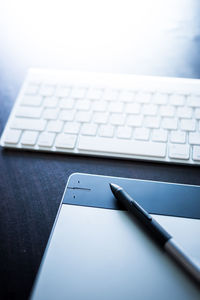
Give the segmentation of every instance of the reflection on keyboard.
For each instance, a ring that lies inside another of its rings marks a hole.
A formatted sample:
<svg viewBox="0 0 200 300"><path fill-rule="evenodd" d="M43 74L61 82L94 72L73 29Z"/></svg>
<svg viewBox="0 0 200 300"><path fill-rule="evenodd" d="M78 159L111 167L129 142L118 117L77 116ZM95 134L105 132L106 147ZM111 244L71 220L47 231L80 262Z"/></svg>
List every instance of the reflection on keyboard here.
<svg viewBox="0 0 200 300"><path fill-rule="evenodd" d="M30 69L8 121L1 139L1 146L14 148L91 155L120 158L139 159L163 162L173 162L200 165L200 80L110 74L78 72L70 71L57 71Z"/></svg>

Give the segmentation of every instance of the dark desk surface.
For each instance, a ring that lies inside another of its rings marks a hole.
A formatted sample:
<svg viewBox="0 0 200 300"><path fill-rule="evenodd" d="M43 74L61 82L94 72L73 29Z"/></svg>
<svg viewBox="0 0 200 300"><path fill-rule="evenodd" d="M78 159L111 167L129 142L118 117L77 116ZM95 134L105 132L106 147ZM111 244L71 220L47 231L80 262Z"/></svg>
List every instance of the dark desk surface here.
<svg viewBox="0 0 200 300"><path fill-rule="evenodd" d="M143 0L136 3L132 1L64 1L58 5L58 1L20 1L0 1L0 123L0 133L1 133L14 103L15 98L28 68L32 66L41 67L111 72L119 72L152 75L188 77L200 78L200 4L199 0L153 1ZM55 154L8 150L0 149L0 267L2 294L1 299L27 299L42 257L68 177L74 172L83 172L144 179L148 179L200 185L199 167L168 165L138 161L128 161Z"/></svg>

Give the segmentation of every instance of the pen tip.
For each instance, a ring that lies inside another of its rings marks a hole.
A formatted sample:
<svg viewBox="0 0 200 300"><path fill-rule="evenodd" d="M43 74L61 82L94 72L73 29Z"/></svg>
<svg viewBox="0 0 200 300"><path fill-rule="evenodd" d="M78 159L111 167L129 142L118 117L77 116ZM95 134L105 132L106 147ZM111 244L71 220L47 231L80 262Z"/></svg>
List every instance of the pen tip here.
<svg viewBox="0 0 200 300"><path fill-rule="evenodd" d="M120 188L117 184L109 183L109 184L111 189L114 194L117 190L121 189Z"/></svg>

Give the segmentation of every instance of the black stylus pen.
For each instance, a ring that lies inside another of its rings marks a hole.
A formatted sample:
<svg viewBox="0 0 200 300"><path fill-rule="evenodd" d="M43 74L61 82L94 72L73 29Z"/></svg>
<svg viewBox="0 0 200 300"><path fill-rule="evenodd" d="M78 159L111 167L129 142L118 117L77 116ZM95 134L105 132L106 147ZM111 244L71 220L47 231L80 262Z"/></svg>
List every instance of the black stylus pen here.
<svg viewBox="0 0 200 300"><path fill-rule="evenodd" d="M155 238L160 245L162 247L184 267L199 283L200 281L200 266L196 265L192 260L181 248L175 241L171 235L147 212L134 200L130 196L127 192L126 192L119 186L110 182L110 187L115 197L123 204L125 208L129 211L141 221L145 227L147 227L152 236Z"/></svg>

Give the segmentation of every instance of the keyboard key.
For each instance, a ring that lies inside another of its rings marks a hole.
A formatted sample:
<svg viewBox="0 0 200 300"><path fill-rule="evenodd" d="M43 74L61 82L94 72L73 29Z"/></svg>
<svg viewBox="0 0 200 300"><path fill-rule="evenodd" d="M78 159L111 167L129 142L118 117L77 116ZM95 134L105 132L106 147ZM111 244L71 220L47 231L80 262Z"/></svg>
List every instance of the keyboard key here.
<svg viewBox="0 0 200 300"><path fill-rule="evenodd" d="M200 161L200 146L194 146L193 149L193 160Z"/></svg>
<svg viewBox="0 0 200 300"><path fill-rule="evenodd" d="M144 119L144 126L150 128L159 128L160 126L160 117L154 117L146 116Z"/></svg>
<svg viewBox="0 0 200 300"><path fill-rule="evenodd" d="M82 98L84 98L86 94L86 88L73 88L71 92L71 93L70 97L73 98L77 99Z"/></svg>
<svg viewBox="0 0 200 300"><path fill-rule="evenodd" d="M175 129L173 130L177 129L178 125L178 120L175 118L163 118L162 121L162 128L167 129Z"/></svg>
<svg viewBox="0 0 200 300"><path fill-rule="evenodd" d="M42 85L40 89L40 95L45 96L52 96L54 94L55 90L55 86L53 85Z"/></svg>
<svg viewBox="0 0 200 300"><path fill-rule="evenodd" d="M116 113L112 113L110 116L110 124L115 125L123 125L125 121L125 116L124 114Z"/></svg>
<svg viewBox="0 0 200 300"><path fill-rule="evenodd" d="M155 116L157 112L158 107L156 106L158 105L150 104L144 104L142 108L142 112L144 115Z"/></svg>
<svg viewBox="0 0 200 300"><path fill-rule="evenodd" d="M81 129L81 134L86 135L90 135L95 136L97 131L97 125L95 124L83 124L82 128Z"/></svg>
<svg viewBox="0 0 200 300"><path fill-rule="evenodd" d="M166 94L157 93L153 95L152 102L155 104L162 104L160 105L165 104L168 102L168 95Z"/></svg>
<svg viewBox="0 0 200 300"><path fill-rule="evenodd" d="M99 135L103 137L113 137L114 133L114 126L110 125L101 125L99 129Z"/></svg>
<svg viewBox="0 0 200 300"><path fill-rule="evenodd" d="M80 125L82 124L75 122L67 122L64 127L64 132L67 133L78 134L78 133L80 129Z"/></svg>
<svg viewBox="0 0 200 300"><path fill-rule="evenodd" d="M119 101L126 102L133 102L133 101L135 97L135 93L130 91L131 92L127 91L121 91L119 95Z"/></svg>
<svg viewBox="0 0 200 300"><path fill-rule="evenodd" d="M59 117L60 120L67 121L73 121L75 116L75 110L70 110L70 109L68 110L61 110Z"/></svg>
<svg viewBox="0 0 200 300"><path fill-rule="evenodd" d="M191 118L192 116L192 108L188 107L178 107L177 112L177 116L181 118Z"/></svg>
<svg viewBox="0 0 200 300"><path fill-rule="evenodd" d="M38 136L38 132L36 131L24 131L22 135L21 140L20 139L21 144L30 146L34 146L36 143L37 138Z"/></svg>
<svg viewBox="0 0 200 300"><path fill-rule="evenodd" d="M98 112L97 112L93 114L93 121L96 123L102 124L106 124L108 119L109 115L108 113Z"/></svg>
<svg viewBox="0 0 200 300"><path fill-rule="evenodd" d="M123 112L124 104L121 102L110 102L108 106L108 111L116 113L121 113Z"/></svg>
<svg viewBox="0 0 200 300"><path fill-rule="evenodd" d="M169 146L169 156L170 158L183 159L189 159L189 146L187 145L176 144L172 144L170 145Z"/></svg>
<svg viewBox="0 0 200 300"><path fill-rule="evenodd" d="M98 137L97 137L80 136L80 138L78 144L78 149L86 151L102 152L102 154L107 152L111 154L113 153L114 155L118 153L133 156L131 155L154 157L165 157L166 151L166 145L163 143L156 143L140 141L127 140L123 140L123 143L121 140L117 139Z"/></svg>
<svg viewBox="0 0 200 300"><path fill-rule="evenodd" d="M170 105L166 106L161 106L160 109L160 115L164 117L173 117L175 112L175 108L173 106L169 106Z"/></svg>
<svg viewBox="0 0 200 300"><path fill-rule="evenodd" d="M63 122L58 120L51 120L48 122L47 129L45 129L49 132L53 132L57 133L61 132L63 126Z"/></svg>
<svg viewBox="0 0 200 300"><path fill-rule="evenodd" d="M171 131L170 140L172 143L185 143L186 139L186 133L183 131Z"/></svg>
<svg viewBox="0 0 200 300"><path fill-rule="evenodd" d="M101 98L103 94L103 90L101 89L100 89L96 88L98 89L93 88L89 89L89 90L86 97L89 99L97 100Z"/></svg>
<svg viewBox="0 0 200 300"><path fill-rule="evenodd" d="M98 101L93 101L92 108L93 111L102 112L104 112L106 110L107 106L108 103L105 101L100 101L96 100Z"/></svg>
<svg viewBox="0 0 200 300"><path fill-rule="evenodd" d="M192 144L200 145L200 133L198 132L190 132L189 135L189 143Z"/></svg>
<svg viewBox="0 0 200 300"><path fill-rule="evenodd" d="M21 134L21 130L8 129L7 131L6 129L4 140L5 143L12 144L17 144L19 140Z"/></svg>
<svg viewBox="0 0 200 300"><path fill-rule="evenodd" d="M12 121L11 126L11 128L19 129L30 130L42 131L44 130L46 125L46 121L45 120L37 119L32 119L20 118L16 118Z"/></svg>
<svg viewBox="0 0 200 300"><path fill-rule="evenodd" d="M78 111L76 114L75 119L77 122L82 122L87 123L85 122L90 122L92 114L91 116L91 112Z"/></svg>
<svg viewBox="0 0 200 300"><path fill-rule="evenodd" d="M39 89L39 85L38 84L30 83L26 86L25 90L25 94L29 95L33 95L37 94L37 93Z"/></svg>
<svg viewBox="0 0 200 300"><path fill-rule="evenodd" d="M51 147L53 146L53 142L55 138L55 134L53 133L42 132L39 137L38 142L39 143L37 143L39 147Z"/></svg>
<svg viewBox="0 0 200 300"><path fill-rule="evenodd" d="M70 87L69 87L62 86L58 87L55 93L55 96L58 97L68 97L69 93L70 93L71 89Z"/></svg>
<svg viewBox="0 0 200 300"><path fill-rule="evenodd" d="M149 103L151 99L151 94L149 93L138 93L136 96L136 101L139 103Z"/></svg>
<svg viewBox="0 0 200 300"><path fill-rule="evenodd" d="M76 105L76 109L78 110L82 110L86 111L90 109L91 103L89 100L77 100Z"/></svg>
<svg viewBox="0 0 200 300"><path fill-rule="evenodd" d="M152 133L152 140L155 141L162 142L166 142L167 140L168 133L167 130L159 129L154 129Z"/></svg>
<svg viewBox="0 0 200 300"><path fill-rule="evenodd" d="M200 119L200 108L196 108L195 111L195 117L196 119Z"/></svg>
<svg viewBox="0 0 200 300"><path fill-rule="evenodd" d="M187 100L187 105L191 107L199 107L200 109L200 96L189 96Z"/></svg>
<svg viewBox="0 0 200 300"><path fill-rule="evenodd" d="M73 149L75 146L76 141L77 137L76 135L62 133L60 134L56 137L55 146L57 148L69 149Z"/></svg>
<svg viewBox="0 0 200 300"><path fill-rule="evenodd" d="M57 108L46 108L43 113L43 118L47 120L53 120L57 119L59 111L59 109Z"/></svg>
<svg viewBox="0 0 200 300"><path fill-rule="evenodd" d="M133 126L136 127L140 127L142 125L143 117L142 115L130 115L129 117L128 115L127 121L127 125Z"/></svg>
<svg viewBox="0 0 200 300"><path fill-rule="evenodd" d="M114 101L118 98L119 92L120 91L112 89L108 89L104 92L103 97L103 99L109 101Z"/></svg>
<svg viewBox="0 0 200 300"><path fill-rule="evenodd" d="M196 123L194 119L190 120L192 119L182 119L180 123L180 128L183 130L190 131L194 131L196 126Z"/></svg>
<svg viewBox="0 0 200 300"><path fill-rule="evenodd" d="M60 108L67 109L72 109L75 105L75 100L74 100L70 98L61 98L60 103Z"/></svg>
<svg viewBox="0 0 200 300"><path fill-rule="evenodd" d="M146 128L136 128L134 131L134 138L137 140L148 140L149 138L150 130Z"/></svg>
<svg viewBox="0 0 200 300"><path fill-rule="evenodd" d="M40 118L42 111L42 107L35 107L25 106L21 106L16 109L16 116L19 117L37 118Z"/></svg>
<svg viewBox="0 0 200 300"><path fill-rule="evenodd" d="M117 130L117 137L120 138L126 139L130 139L132 135L132 128L130 127L125 127L119 126Z"/></svg>
<svg viewBox="0 0 200 300"><path fill-rule="evenodd" d="M54 97L47 97L44 99L43 106L46 107L50 108L57 107L58 103L58 98Z"/></svg>
<svg viewBox="0 0 200 300"><path fill-rule="evenodd" d="M139 114L141 107L142 106L138 103L127 103L125 107L125 112L129 114Z"/></svg>
<svg viewBox="0 0 200 300"><path fill-rule="evenodd" d="M183 95L178 95L174 94L176 95L170 95L169 100L171 105L179 106L184 105L185 100L185 96Z"/></svg>
<svg viewBox="0 0 200 300"><path fill-rule="evenodd" d="M22 104L20 105L29 106L40 106L42 103L42 97L38 95L27 95L23 96L20 103Z"/></svg>

